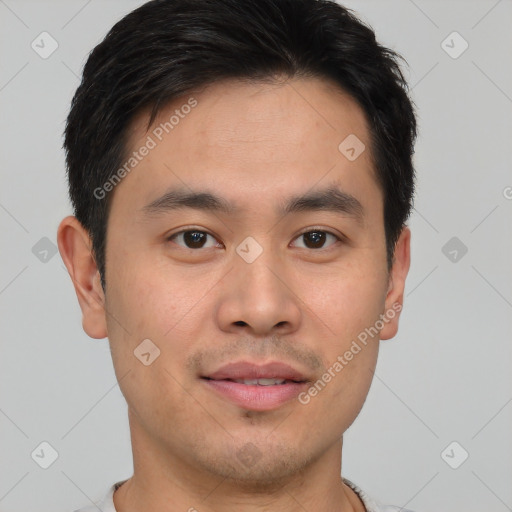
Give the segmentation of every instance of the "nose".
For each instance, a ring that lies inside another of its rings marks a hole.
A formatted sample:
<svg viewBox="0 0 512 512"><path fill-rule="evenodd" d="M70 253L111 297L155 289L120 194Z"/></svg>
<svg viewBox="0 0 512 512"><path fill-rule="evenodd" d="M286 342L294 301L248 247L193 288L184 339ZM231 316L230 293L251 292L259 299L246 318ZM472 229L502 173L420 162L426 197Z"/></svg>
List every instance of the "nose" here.
<svg viewBox="0 0 512 512"><path fill-rule="evenodd" d="M233 269L228 275L228 280L225 284L217 310L217 320L221 329L227 332L235 332L239 334L258 336L265 336L275 334L282 335L292 333L299 328L302 316L300 306L301 302L299 297L294 293L292 277L269 251L264 251L256 261L248 263L236 255Z"/></svg>

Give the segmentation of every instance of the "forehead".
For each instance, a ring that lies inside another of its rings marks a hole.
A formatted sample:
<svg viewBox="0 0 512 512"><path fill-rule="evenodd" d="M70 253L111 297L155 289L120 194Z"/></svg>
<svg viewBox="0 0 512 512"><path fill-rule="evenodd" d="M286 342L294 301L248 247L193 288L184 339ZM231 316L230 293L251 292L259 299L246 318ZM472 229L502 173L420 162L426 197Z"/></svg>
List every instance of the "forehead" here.
<svg viewBox="0 0 512 512"><path fill-rule="evenodd" d="M207 188L234 200L237 204L254 202L258 196L278 195L296 188L298 193L314 187L316 183L337 183L343 189L377 188L369 146L370 140L368 127L363 111L351 97L329 81L311 78L268 83L234 80L219 82L176 99L162 109L151 126L147 128L148 112L141 112L133 121L128 131L127 144L127 157L147 144L151 149L116 189L126 189L136 203L149 201L170 185L177 184L182 187ZM351 161L340 149L340 143L355 136L366 148L357 159Z"/></svg>

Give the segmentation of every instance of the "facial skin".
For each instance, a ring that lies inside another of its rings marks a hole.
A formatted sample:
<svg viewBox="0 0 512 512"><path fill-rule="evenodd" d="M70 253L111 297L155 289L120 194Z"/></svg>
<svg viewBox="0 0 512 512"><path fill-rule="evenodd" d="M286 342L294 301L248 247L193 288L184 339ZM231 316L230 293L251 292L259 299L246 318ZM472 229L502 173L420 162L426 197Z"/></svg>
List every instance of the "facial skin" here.
<svg viewBox="0 0 512 512"><path fill-rule="evenodd" d="M305 406L295 399L271 411L245 410L213 392L200 377L235 359L264 363L271 360L287 362L316 382L350 347L353 340L395 304L402 304L405 279L409 268L410 231L405 227L396 247L394 265L388 274L383 217L383 196L374 175L368 127L361 109L334 85L320 79L299 79L276 84L251 84L235 81L218 83L170 104L146 133L147 113L139 115L130 130L129 151L140 148L154 129L192 96L198 103L115 188L107 227L106 294L102 290L87 234L73 216L63 220L58 233L59 249L73 280L83 314L83 328L92 338L109 338L116 375L128 404L134 461L134 476L114 494L118 512L149 510L172 511L195 509L202 511L363 511L363 504L340 478L342 435L358 415L369 389L377 359L379 340L374 338ZM361 202L363 217L318 209L283 214L277 210L291 198L331 187L337 188ZM184 208L147 214L144 207L172 188L218 195L237 209L231 213ZM337 148L350 133L365 143L367 149L352 163ZM143 339L150 339L160 350L160 357L146 367L133 354ZM264 250L256 260L248 264L235 250L250 235ZM204 249L187 249L184 236L168 239L183 230L208 232ZM398 312L381 330L380 339L393 338L398 328ZM302 233L322 230L341 237L326 236L323 248ZM255 463L243 464L239 456L250 442L256 449Z"/></svg>

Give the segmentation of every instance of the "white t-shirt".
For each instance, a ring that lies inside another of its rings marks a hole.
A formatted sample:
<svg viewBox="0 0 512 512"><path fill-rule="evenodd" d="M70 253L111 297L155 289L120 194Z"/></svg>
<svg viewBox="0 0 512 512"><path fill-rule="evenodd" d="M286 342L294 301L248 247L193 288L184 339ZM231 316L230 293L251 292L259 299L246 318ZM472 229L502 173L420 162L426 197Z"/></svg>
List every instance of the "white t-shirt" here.
<svg viewBox="0 0 512 512"><path fill-rule="evenodd" d="M343 481L357 493L365 507L367 512L411 512L413 511L396 506L385 506L373 500L363 491L359 487L349 480L343 477ZM99 508L103 512L117 512L114 505L113 498L114 492L127 480L123 480L114 484L108 491L102 500L98 501L96 505L90 506L74 511L75 512L97 512Z"/></svg>

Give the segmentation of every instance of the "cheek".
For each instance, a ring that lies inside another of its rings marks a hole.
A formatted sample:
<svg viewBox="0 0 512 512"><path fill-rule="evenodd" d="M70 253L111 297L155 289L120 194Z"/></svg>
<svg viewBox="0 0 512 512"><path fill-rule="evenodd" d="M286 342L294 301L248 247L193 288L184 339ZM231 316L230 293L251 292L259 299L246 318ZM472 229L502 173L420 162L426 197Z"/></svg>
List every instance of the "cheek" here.
<svg viewBox="0 0 512 512"><path fill-rule="evenodd" d="M131 257L127 255L111 274L108 283L108 292L109 306L112 313L126 324L127 330L135 335L158 339L163 339L189 315L194 316L196 307L209 286L211 276L198 274L190 275L186 272L159 261L154 258L145 261L143 257Z"/></svg>
<svg viewBox="0 0 512 512"><path fill-rule="evenodd" d="M183 370L187 356L194 351L204 338L201 333L214 307L205 294L220 278L213 273L177 271L175 267L127 257L112 275L107 288L109 310L108 321L108 333L116 375L119 380L129 373L121 387L130 406L136 407L139 400L145 401L144 396L165 391L161 404L173 397L172 402L178 407L177 398L183 390L177 381L188 387L189 381ZM145 366L135 355L141 352L142 342L147 339L151 340L150 348L158 355L149 366Z"/></svg>
<svg viewBox="0 0 512 512"><path fill-rule="evenodd" d="M183 380L180 370L190 348L189 341L194 338L194 330L202 324L194 319L200 308L194 308L207 288L203 281L193 285L185 285L188 280L178 272L173 272L172 277L167 269L132 258L127 258L110 274L107 286L107 299L109 312L107 316L109 338L116 375L126 401L141 421L150 418L165 430L166 418L189 414L192 406L188 395L181 384ZM150 351L149 364L144 363L140 346ZM150 339L152 344L140 345L146 339Z"/></svg>
<svg viewBox="0 0 512 512"><path fill-rule="evenodd" d="M375 325L384 309L387 282L382 272L355 266L351 266L322 279L316 279L316 287L303 283L302 292L307 299L307 305L315 314L318 320L316 324L317 333L312 332L311 337L313 341L317 339L315 349L322 358L327 371L321 379L327 382L326 388L319 393L322 397L316 405L327 410L344 404L339 411L345 420L352 421L360 410L370 387L378 355L379 340ZM323 332L321 343L318 343L318 330ZM336 418L333 422L333 428L340 419Z"/></svg>
<svg viewBox="0 0 512 512"><path fill-rule="evenodd" d="M300 296L304 301L305 305L313 312L332 337L338 340L346 340L357 335L362 330L374 324L382 312L384 307L387 287L387 282L383 273L351 266L327 274L312 276L307 274L296 276L296 283L300 283Z"/></svg>

